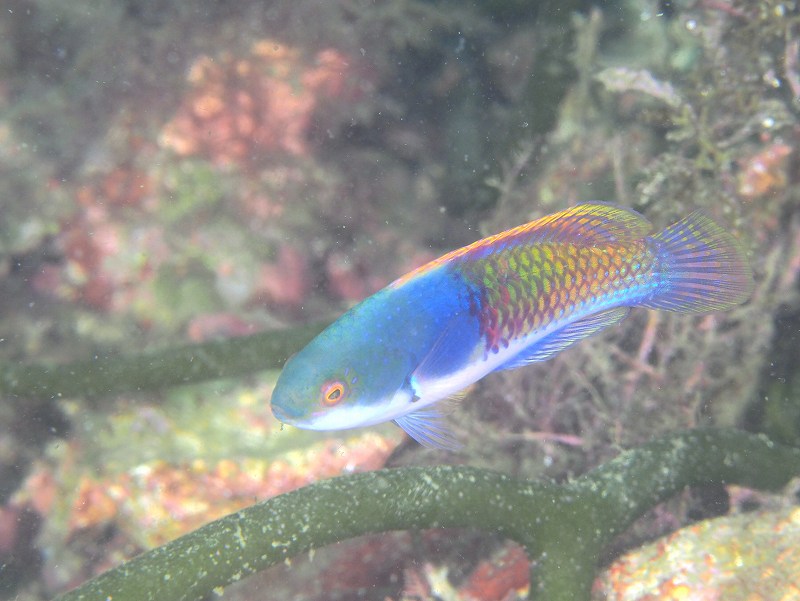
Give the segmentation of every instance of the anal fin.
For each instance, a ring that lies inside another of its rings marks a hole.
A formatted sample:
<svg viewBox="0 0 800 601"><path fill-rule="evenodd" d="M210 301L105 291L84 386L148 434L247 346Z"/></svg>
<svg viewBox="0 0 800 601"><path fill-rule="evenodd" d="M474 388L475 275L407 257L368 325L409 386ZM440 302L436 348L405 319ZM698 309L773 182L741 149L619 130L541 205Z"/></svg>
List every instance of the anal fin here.
<svg viewBox="0 0 800 601"><path fill-rule="evenodd" d="M606 328L619 322L627 316L630 310L628 307L619 307L590 315L563 327L542 338L499 367L498 369L512 369L532 363L546 360L576 343Z"/></svg>

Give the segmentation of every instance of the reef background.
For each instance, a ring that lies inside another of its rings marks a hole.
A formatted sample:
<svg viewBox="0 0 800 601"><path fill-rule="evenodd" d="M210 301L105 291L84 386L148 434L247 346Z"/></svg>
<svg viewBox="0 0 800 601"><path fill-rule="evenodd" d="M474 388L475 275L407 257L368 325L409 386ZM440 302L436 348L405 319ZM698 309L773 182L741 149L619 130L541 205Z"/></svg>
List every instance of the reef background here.
<svg viewBox="0 0 800 601"><path fill-rule="evenodd" d="M400 464L461 463L496 469L518 477L562 480L668 431L704 425L744 427L796 445L800 428L798 273L800 269L800 205L796 191L800 100L800 19L795 2L506 2L320 1L211 3L120 2L101 7L90 1L12 0L0 18L0 356L7 363L65 362L253 333L332 317L401 274L444 251L572 204L597 198L635 207L660 228L698 207L729 225L748 250L757 276L752 302L730 313L696 318L636 310L623 324L540 365L491 376L475 386L449 419L468 447L461 456L428 451L408 441L393 427L323 436L280 428L268 411L273 370L248 378L146 393L49 399L3 397L0 404L0 597L43 600L135 554L245 505L325 476ZM428 532L356 540L229 588L225 595L247 600L268 583L273 598L314 598L335 589L344 598L425 597L441 579L461 598L509 598L520 588L520 551L476 533ZM624 550L703 518L776 502L746 491L715 488L688 492L648 516L617 545ZM513 577L491 597L492 571L505 564Z"/></svg>

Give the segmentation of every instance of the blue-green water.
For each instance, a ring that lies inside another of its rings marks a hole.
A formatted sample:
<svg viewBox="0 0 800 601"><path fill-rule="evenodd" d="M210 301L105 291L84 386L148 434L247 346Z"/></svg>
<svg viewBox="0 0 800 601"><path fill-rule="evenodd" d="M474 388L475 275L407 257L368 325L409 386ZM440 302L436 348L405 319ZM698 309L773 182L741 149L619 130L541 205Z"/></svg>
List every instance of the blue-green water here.
<svg viewBox="0 0 800 601"><path fill-rule="evenodd" d="M800 425L797 378L798 287L800 224L795 193L799 84L797 10L791 2L484 2L298 2L182 3L13 0L0 11L0 417L0 597L46 600L140 552L242 507L322 478L398 465L465 464L528 479L565 481L667 432L709 426L765 431L781 442L795 446ZM704 209L742 241L757 277L751 302L727 313L695 318L636 311L623 324L544 363L491 376L472 388L446 419L467 446L458 455L423 450L392 427L313 435L277 424L268 406L280 365L310 336L306 325L327 322L398 276L454 247L589 199L610 201L642 211L660 229L695 209ZM459 598L476 579L488 588L493 581L475 566L497 566L507 550L502 538L466 532L426 532L355 541L306 561L260 574L226 590L227 597L376 599L421 597ZM623 535L607 558L696 520L780 501L719 486L662 504Z"/></svg>

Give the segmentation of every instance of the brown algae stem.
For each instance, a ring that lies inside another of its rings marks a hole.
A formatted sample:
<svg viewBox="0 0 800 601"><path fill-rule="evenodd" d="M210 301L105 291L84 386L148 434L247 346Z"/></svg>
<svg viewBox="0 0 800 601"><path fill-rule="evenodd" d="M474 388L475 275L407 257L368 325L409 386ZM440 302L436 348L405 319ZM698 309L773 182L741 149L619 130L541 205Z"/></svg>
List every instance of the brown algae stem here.
<svg viewBox="0 0 800 601"><path fill-rule="evenodd" d="M526 482L486 470L451 466L402 468L336 477L268 500L218 520L113 569L60 598L64 601L112 598L116 601L199 599L211 591L306 550L367 533L405 529L459 527L495 531L524 545L535 566L531 572L531 595L539 600L588 599L599 553L614 536L650 508L689 485L707 482L722 482L770 490L779 488L800 472L800 450L776 444L762 436L736 431L708 429L672 434L626 453L565 485Z"/></svg>

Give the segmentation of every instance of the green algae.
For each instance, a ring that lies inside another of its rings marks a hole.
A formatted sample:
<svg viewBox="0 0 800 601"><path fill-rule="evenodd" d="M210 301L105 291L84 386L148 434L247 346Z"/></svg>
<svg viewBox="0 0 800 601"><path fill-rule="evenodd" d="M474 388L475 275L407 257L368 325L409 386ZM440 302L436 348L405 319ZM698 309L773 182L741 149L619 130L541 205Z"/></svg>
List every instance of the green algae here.
<svg viewBox="0 0 800 601"><path fill-rule="evenodd" d="M244 337L182 346L147 352L137 355L97 355L92 359L63 364L26 364L0 363L0 394L18 402L32 398L49 399L77 396L94 397L132 390L149 390L228 377L233 377L264 370L280 368L288 356L297 351L321 331L325 324L316 323L282 331L266 332Z"/></svg>
<svg viewBox="0 0 800 601"><path fill-rule="evenodd" d="M188 159L176 164L170 164L163 175L164 180L166 201L160 210L160 216L165 224L172 224L190 216L196 217L197 212L203 210L209 211L224 200L226 192L226 184L225 179L213 165L203 160L192 160Z"/></svg>
<svg viewBox="0 0 800 601"><path fill-rule="evenodd" d="M254 420L248 406L261 404L266 414L269 410L262 398L261 389L244 386L239 380L231 379L169 389L161 394L157 402L136 401L124 404L111 414L87 410L85 403L78 401L64 401L62 406L73 422L72 437L81 441L80 460L93 475L123 472L144 464L161 460L180 465L188 465L195 460L210 462L233 458L256 457L261 460L270 461L293 449L307 447L315 440L314 433L297 429L286 430L278 439L271 435L272 430L259 430L246 422ZM62 448L69 448L70 441L47 453L52 458L63 462ZM274 378L263 378L264 386L270 388L274 383ZM58 467L62 473L70 468Z"/></svg>
<svg viewBox="0 0 800 601"><path fill-rule="evenodd" d="M450 466L401 468L333 478L271 499L225 517L117 567L59 598L63 601L110 598L120 601L151 599L199 599L210 592L307 550L366 533L405 529L460 527L494 531L523 545L532 561L531 598L546 600L571 600L588 599L601 550L619 533L650 508L688 486L713 482L775 490L800 473L800 450L775 444L765 437L735 431L707 429L673 434L622 454L592 471L565 484L528 482L486 470Z"/></svg>

